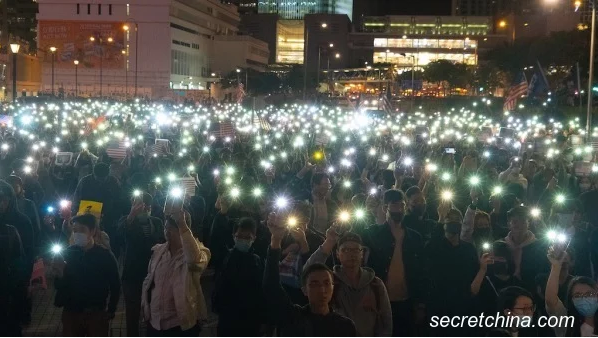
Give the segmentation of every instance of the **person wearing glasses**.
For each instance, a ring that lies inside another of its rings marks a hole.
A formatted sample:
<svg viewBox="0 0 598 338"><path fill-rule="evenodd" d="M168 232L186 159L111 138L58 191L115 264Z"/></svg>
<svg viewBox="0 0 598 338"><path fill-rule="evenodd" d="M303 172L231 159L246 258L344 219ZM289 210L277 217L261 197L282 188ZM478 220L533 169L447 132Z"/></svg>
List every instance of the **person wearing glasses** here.
<svg viewBox="0 0 598 338"><path fill-rule="evenodd" d="M334 280L333 273L326 265L318 263L312 265L303 270L301 277L301 289L308 299L309 304L302 307L292 302L280 283L279 263L281 256L281 243L288 230L287 226L274 222L269 222L268 226L271 233L271 240L265 267L263 286L269 317L274 319L279 329L279 336L316 337L337 336L341 337L356 336L357 332L352 320L334 311L331 305L334 289Z"/></svg>
<svg viewBox="0 0 598 338"><path fill-rule="evenodd" d="M563 325L554 328L556 336L561 337L565 336L570 337L588 337L597 335L596 324L597 322L596 313L598 309L598 286L596 282L589 277L579 276L572 278L568 285L566 305L562 301L559 296L559 276L567 257L567 252L559 253L552 249L549 249L548 258L551 264L551 271L548 280L545 293L546 309L549 315L558 317L569 316L573 316L575 319L573 324Z"/></svg>
<svg viewBox="0 0 598 338"><path fill-rule="evenodd" d="M363 261L364 251L360 235L349 232L340 237L335 225L326 231L326 240L314 253L305 264L304 269L316 263L325 263L337 244L336 254L340 263L333 268L336 291L333 295L332 306L337 312L349 318L354 322L359 336L392 336L392 314L389 297L385 286L381 279L375 276L375 272L371 268L361 267Z"/></svg>
<svg viewBox="0 0 598 338"><path fill-rule="evenodd" d="M546 325L540 327L534 318L536 313L536 304L534 303L533 296L530 292L523 288L515 286L511 286L500 290L497 301L497 312L504 320L498 320L494 322L495 326L486 336L494 337L495 336L522 337L547 337L554 336L554 330Z"/></svg>

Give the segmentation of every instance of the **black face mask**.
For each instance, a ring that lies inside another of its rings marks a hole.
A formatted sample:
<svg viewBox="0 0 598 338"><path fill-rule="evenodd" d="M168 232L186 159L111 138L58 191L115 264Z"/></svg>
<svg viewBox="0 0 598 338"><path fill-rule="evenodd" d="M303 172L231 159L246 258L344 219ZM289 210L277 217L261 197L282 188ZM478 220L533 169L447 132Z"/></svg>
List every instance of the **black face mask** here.
<svg viewBox="0 0 598 338"><path fill-rule="evenodd" d="M508 262L502 262L496 261L492 264L488 265L489 271L491 273L495 275L509 275L509 267L507 263Z"/></svg>
<svg viewBox="0 0 598 338"><path fill-rule="evenodd" d="M445 232L451 234L460 234L461 232L461 226L463 226L459 223L449 223L445 225Z"/></svg>
<svg viewBox="0 0 598 338"><path fill-rule="evenodd" d="M404 217L404 214L401 212L393 212L387 211L388 215L391 220L396 223L401 223Z"/></svg>
<svg viewBox="0 0 598 338"><path fill-rule="evenodd" d="M425 214L426 206L427 205L423 205L419 206L416 206L411 208L411 214L415 216L420 217L424 215Z"/></svg>

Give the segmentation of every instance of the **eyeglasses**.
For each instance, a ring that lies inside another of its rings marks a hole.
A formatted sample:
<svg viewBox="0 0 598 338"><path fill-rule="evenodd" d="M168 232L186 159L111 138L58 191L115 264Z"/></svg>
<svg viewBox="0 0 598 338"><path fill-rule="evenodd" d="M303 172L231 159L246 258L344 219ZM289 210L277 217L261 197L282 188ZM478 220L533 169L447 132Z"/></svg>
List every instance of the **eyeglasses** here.
<svg viewBox="0 0 598 338"><path fill-rule="evenodd" d="M573 295L573 298L581 298L598 297L598 292L594 291L590 291L592 292L581 293L577 293Z"/></svg>
<svg viewBox="0 0 598 338"><path fill-rule="evenodd" d="M365 250L362 248L342 248L339 250L343 253L357 254L362 252Z"/></svg>
<svg viewBox="0 0 598 338"><path fill-rule="evenodd" d="M512 309L514 310L518 310L524 312L535 312L536 308L536 306L534 305L530 306L524 307L516 307Z"/></svg>

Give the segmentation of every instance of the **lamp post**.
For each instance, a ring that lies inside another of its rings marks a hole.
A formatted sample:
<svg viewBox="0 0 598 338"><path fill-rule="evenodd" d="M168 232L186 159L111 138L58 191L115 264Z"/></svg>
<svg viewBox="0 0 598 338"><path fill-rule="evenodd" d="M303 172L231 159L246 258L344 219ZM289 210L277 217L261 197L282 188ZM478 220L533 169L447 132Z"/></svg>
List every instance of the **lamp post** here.
<svg viewBox="0 0 598 338"><path fill-rule="evenodd" d="M100 35L99 39L100 53L100 98L104 97L103 96L103 54L104 56L103 50L105 43L104 44L104 40ZM112 37L108 37L106 41L110 43L114 42ZM90 39L91 42L94 42L96 39L93 35Z"/></svg>
<svg viewBox="0 0 598 338"><path fill-rule="evenodd" d="M122 50L122 54L125 55L125 102L128 98L128 64L126 58L127 55L127 51L126 50Z"/></svg>
<svg viewBox="0 0 598 338"><path fill-rule="evenodd" d="M303 97L304 101L306 99L307 87L307 77L308 71L307 72L308 63L308 57L309 35L309 29L306 24L305 28L305 32L306 32L305 36L304 49L304 80ZM325 29L328 27L327 23L323 23L319 26L323 29Z"/></svg>
<svg viewBox="0 0 598 338"><path fill-rule="evenodd" d="M14 104L16 102L17 92L17 57L20 47L19 43L14 43L9 45L13 54L13 70L12 75L13 79L12 88L12 99Z"/></svg>
<svg viewBox="0 0 598 338"><path fill-rule="evenodd" d="M590 49L590 55L588 87L588 99L587 110L586 133L586 140L589 142L591 138L592 110L593 98L593 84L594 60L595 54L594 49L595 45L596 15L596 4L595 0L591 0L592 12L591 28Z"/></svg>
<svg viewBox="0 0 598 338"><path fill-rule="evenodd" d="M317 79L318 87L319 85L320 74L321 64L321 47L319 44L318 49L318 64ZM330 48L333 48L335 44L331 43L329 45Z"/></svg>
<svg viewBox="0 0 598 338"><path fill-rule="evenodd" d="M135 72L134 87L135 85L134 93L134 97L137 97L138 83L138 54L139 56L138 49L139 44L138 23L136 22L132 22L135 26ZM127 31L131 28L127 25L124 25L123 28L126 32Z"/></svg>
<svg viewBox="0 0 598 338"><path fill-rule="evenodd" d="M79 62L78 60L74 60L75 70L75 96L78 97L78 68Z"/></svg>
<svg viewBox="0 0 598 338"><path fill-rule="evenodd" d="M54 82L54 77L55 71L54 73L55 57L55 53L57 49L56 47L50 47L51 55L52 53L51 68L51 88L52 96L56 95L55 94L54 87L55 80Z"/></svg>
<svg viewBox="0 0 598 338"><path fill-rule="evenodd" d="M240 74L241 70L238 68L236 69L237 77L237 85L241 84L240 83Z"/></svg>

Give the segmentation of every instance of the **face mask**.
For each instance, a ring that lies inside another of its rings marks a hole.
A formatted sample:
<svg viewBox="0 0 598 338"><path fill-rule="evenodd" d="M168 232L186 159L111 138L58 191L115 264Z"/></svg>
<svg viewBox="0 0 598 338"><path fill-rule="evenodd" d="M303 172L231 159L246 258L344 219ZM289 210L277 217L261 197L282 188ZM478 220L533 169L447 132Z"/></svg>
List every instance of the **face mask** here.
<svg viewBox="0 0 598 338"><path fill-rule="evenodd" d="M582 191L586 191L590 189L591 185L592 184L586 183L582 184L579 185L579 186Z"/></svg>
<svg viewBox="0 0 598 338"><path fill-rule="evenodd" d="M252 240L242 239L234 239L235 243L235 249L236 249L241 252L248 252L250 249L253 243L253 241Z"/></svg>
<svg viewBox="0 0 598 338"><path fill-rule="evenodd" d="M531 327L532 324L533 326L532 321L533 317L532 316L524 315L518 315L519 320L518 327ZM514 324L515 323L518 321L514 320Z"/></svg>
<svg viewBox="0 0 598 338"><path fill-rule="evenodd" d="M73 237L74 245L81 247L86 247L89 242L87 235L82 233L73 233Z"/></svg>
<svg viewBox="0 0 598 338"><path fill-rule="evenodd" d="M145 211L142 212L136 216L136 217L139 222L144 223L148 221L149 217L149 212Z"/></svg>
<svg viewBox="0 0 598 338"><path fill-rule="evenodd" d="M459 223L449 223L445 225L445 232L449 233L450 234L460 234L461 230L461 224Z"/></svg>
<svg viewBox="0 0 598 338"><path fill-rule="evenodd" d="M404 216L402 212L392 212L388 211L387 214L387 219L391 220L396 223L401 223L404 217Z"/></svg>
<svg viewBox="0 0 598 338"><path fill-rule="evenodd" d="M587 317L592 317L598 309L598 298L594 297L582 297L578 298L574 298L573 303L575 308L582 316Z"/></svg>
<svg viewBox="0 0 598 338"><path fill-rule="evenodd" d="M426 208L426 206L424 205L422 206L416 206L411 209L411 213L416 216L423 216L425 212Z"/></svg>
<svg viewBox="0 0 598 338"><path fill-rule="evenodd" d="M520 172L520 168L518 167L514 167L511 172L513 173L511 174L518 175Z"/></svg>

